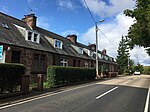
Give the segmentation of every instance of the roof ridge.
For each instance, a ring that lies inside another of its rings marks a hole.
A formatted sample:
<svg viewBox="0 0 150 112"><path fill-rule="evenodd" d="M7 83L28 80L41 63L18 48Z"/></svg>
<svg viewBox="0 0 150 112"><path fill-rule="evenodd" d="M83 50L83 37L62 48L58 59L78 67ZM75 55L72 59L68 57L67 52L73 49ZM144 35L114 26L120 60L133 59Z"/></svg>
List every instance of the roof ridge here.
<svg viewBox="0 0 150 112"><path fill-rule="evenodd" d="M38 26L35 26L38 28L47 32L52 33L58 36L65 38L66 37L64 37L60 35L50 31L42 28Z"/></svg>
<svg viewBox="0 0 150 112"><path fill-rule="evenodd" d="M52 32L48 30L44 29L40 27L36 27L38 28L48 32L61 37L64 39L69 40L67 38L58 34L54 32ZM76 43L79 44L83 46L88 47L88 45L83 44L79 42Z"/></svg>
<svg viewBox="0 0 150 112"><path fill-rule="evenodd" d="M25 22L19 19L12 16L6 14L2 12L0 12L0 14L1 14L8 17L16 20L21 22L25 23Z"/></svg>
<svg viewBox="0 0 150 112"><path fill-rule="evenodd" d="M37 26L36 28L38 28L47 32L55 35L60 37L60 38L64 39L69 42L71 43L67 38L56 33L42 28ZM73 44L73 43L72 42L72 44Z"/></svg>

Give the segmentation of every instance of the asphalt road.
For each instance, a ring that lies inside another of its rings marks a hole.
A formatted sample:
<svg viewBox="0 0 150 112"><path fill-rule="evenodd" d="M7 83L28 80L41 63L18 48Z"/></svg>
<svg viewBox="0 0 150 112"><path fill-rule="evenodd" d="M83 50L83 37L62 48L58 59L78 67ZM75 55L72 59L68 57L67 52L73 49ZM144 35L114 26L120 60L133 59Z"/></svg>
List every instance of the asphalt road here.
<svg viewBox="0 0 150 112"><path fill-rule="evenodd" d="M0 112L145 112L145 106L147 99L147 95L150 82L150 76L130 76L126 77L122 77L114 79L102 81L74 87L67 88L62 91L55 93L50 93L44 96L33 99L31 98L30 100L23 102L21 102L3 107L0 107Z"/></svg>

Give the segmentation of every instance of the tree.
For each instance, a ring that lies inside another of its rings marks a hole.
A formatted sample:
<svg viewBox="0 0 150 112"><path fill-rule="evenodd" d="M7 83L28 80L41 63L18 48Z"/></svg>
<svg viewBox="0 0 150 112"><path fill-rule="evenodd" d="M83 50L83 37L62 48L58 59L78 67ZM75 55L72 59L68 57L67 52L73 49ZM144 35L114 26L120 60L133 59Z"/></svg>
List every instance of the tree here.
<svg viewBox="0 0 150 112"><path fill-rule="evenodd" d="M122 38L119 44L119 46L117 52L118 52L117 59L116 60L119 66L119 74L121 74L128 70L128 64L129 52L127 43L128 41L126 37L122 36Z"/></svg>
<svg viewBox="0 0 150 112"><path fill-rule="evenodd" d="M144 69L143 65L142 65L138 63L137 66L135 66L134 70L136 71L140 71L142 73Z"/></svg>
<svg viewBox="0 0 150 112"><path fill-rule="evenodd" d="M143 73L149 75L150 75L150 66L144 66L144 70Z"/></svg>
<svg viewBox="0 0 150 112"><path fill-rule="evenodd" d="M136 8L134 10L130 10L128 9L124 11L124 13L125 15L130 17L135 18L135 23L129 28L128 35L129 40L128 45L129 43L130 48L132 48L136 45L142 46L146 48L148 54L150 55L150 0L136 0Z"/></svg>

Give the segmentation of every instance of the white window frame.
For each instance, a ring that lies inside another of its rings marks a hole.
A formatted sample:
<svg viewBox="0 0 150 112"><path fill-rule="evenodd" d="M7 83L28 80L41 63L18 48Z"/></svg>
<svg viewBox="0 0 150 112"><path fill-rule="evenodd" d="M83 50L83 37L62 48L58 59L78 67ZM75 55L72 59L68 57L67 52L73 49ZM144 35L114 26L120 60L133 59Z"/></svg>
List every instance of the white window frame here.
<svg viewBox="0 0 150 112"><path fill-rule="evenodd" d="M64 59L62 57L60 61L61 65L62 66L68 66L68 59Z"/></svg>
<svg viewBox="0 0 150 112"><path fill-rule="evenodd" d="M37 43L40 43L40 34L36 32L30 30L26 30L26 40L29 41ZM31 36L31 40L28 39L28 35L30 31L32 33ZM34 39L35 38L34 35L37 34L37 38L35 42Z"/></svg>
<svg viewBox="0 0 150 112"><path fill-rule="evenodd" d="M101 60L102 59L102 55L99 53L98 52L98 56Z"/></svg>
<svg viewBox="0 0 150 112"><path fill-rule="evenodd" d="M78 48L79 51L78 51L80 54L83 54L83 48L80 47ZM80 51L82 51L80 52Z"/></svg>
<svg viewBox="0 0 150 112"><path fill-rule="evenodd" d="M33 36L33 40L34 42L39 43L39 34L38 33L34 33ZM35 39L35 35L37 35L36 40L34 40Z"/></svg>
<svg viewBox="0 0 150 112"><path fill-rule="evenodd" d="M55 39L54 40L54 46L55 48L59 48L62 49L62 41ZM60 46L56 46L56 41L59 42L60 42Z"/></svg>
<svg viewBox="0 0 150 112"><path fill-rule="evenodd" d="M0 24L1 24L3 28L9 29L9 25L8 27L7 23L0 22Z"/></svg>
<svg viewBox="0 0 150 112"><path fill-rule="evenodd" d="M84 64L85 68L86 68L90 67L88 66L88 62L86 60Z"/></svg>
<svg viewBox="0 0 150 112"><path fill-rule="evenodd" d="M33 33L30 31L28 31L27 34L27 40L29 41L33 41L32 36L33 38ZM29 33L31 33L31 40L29 40Z"/></svg>
<svg viewBox="0 0 150 112"><path fill-rule="evenodd" d="M104 56L105 60L108 60L108 56L104 55L106 56Z"/></svg>
<svg viewBox="0 0 150 112"><path fill-rule="evenodd" d="M94 53L93 51L90 51L90 56L93 57Z"/></svg>
<svg viewBox="0 0 150 112"><path fill-rule="evenodd" d="M15 24L12 25L16 25L14 26L20 29L25 30L27 29L23 27Z"/></svg>
<svg viewBox="0 0 150 112"><path fill-rule="evenodd" d="M91 52L92 51L88 50L88 56L91 56Z"/></svg>

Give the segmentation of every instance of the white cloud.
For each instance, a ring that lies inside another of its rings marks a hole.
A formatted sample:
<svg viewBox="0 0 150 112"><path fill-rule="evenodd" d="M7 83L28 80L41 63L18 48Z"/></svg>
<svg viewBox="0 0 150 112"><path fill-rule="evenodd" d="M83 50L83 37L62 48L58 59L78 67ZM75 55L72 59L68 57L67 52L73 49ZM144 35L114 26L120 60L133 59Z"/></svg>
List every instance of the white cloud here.
<svg viewBox="0 0 150 112"><path fill-rule="evenodd" d="M101 17L110 17L115 15L119 13L128 8L129 9L133 9L133 8L135 5L135 1L131 0L109 0L109 4L108 4L105 2L101 0L86 0L87 5L88 5L90 10L96 15L100 16ZM84 2L84 0L82 0L83 4L83 6L86 6Z"/></svg>
<svg viewBox="0 0 150 112"><path fill-rule="evenodd" d="M49 19L45 17L41 16L39 16L37 20L37 26L38 26L45 29L49 30L50 28Z"/></svg>
<svg viewBox="0 0 150 112"><path fill-rule="evenodd" d="M150 66L150 58L147 53L146 53L144 48L142 47L140 47L136 46L131 52L130 50L131 58L132 59L134 60L137 65L138 61L140 64Z"/></svg>
<svg viewBox="0 0 150 112"><path fill-rule="evenodd" d="M8 10L8 7L4 6L0 6L0 12L6 13L10 12Z"/></svg>
<svg viewBox="0 0 150 112"><path fill-rule="evenodd" d="M71 0L58 0L58 5L60 9L67 9L74 10L75 6L73 4Z"/></svg>
<svg viewBox="0 0 150 112"><path fill-rule="evenodd" d="M127 17L121 13L116 16L115 20L109 23L100 23L98 26L105 34L109 39L109 40L103 35L102 36L102 32L99 31L98 36L99 44L98 48L100 49L98 50L106 49L108 54L109 55L115 58L117 55L117 51L119 42L121 39L122 35L127 35L129 27L134 23L134 19ZM139 62L141 64L146 65L150 65L150 58L144 49L144 48L135 47L134 49L130 51L131 59L132 59L136 62L135 63ZM90 28L89 28L86 33L85 33L81 36L81 40L82 42L87 44L88 43L95 43L95 26L94 26ZM109 41L110 41L112 42L110 43Z"/></svg>
<svg viewBox="0 0 150 112"><path fill-rule="evenodd" d="M135 1L131 0L109 0L109 5L107 2L107 5L104 1L100 0L86 0L87 3L90 9L94 14L99 16L102 17L115 17L115 19L113 19L110 21L106 23L105 22L101 23L99 23L98 27L102 30L109 39L109 40L101 33L103 32L98 31L98 38L99 42L98 46L99 50L105 49L107 50L107 54L115 58L116 58L117 54L118 45L120 40L121 40L122 35L126 36L128 32L129 27L134 23L134 19L131 18L124 15L123 16L123 11L126 9L133 9L135 6ZM79 39L82 43L86 44L91 43L95 43L95 26L94 26L90 28L83 34L82 35L78 35L78 32L70 30L63 32L62 35L65 36L69 34L77 34L80 38ZM144 65L150 65L150 59L149 57L146 53L143 48L140 49L136 47L131 51L131 59L133 59L136 63L139 62ZM70 2L70 0L68 1L64 0L64 3L62 0L58 0L62 2L60 5L61 6L65 8L68 5L64 5ZM82 0L83 5L85 6L84 1L85 0ZM140 56L139 54L140 51Z"/></svg>
<svg viewBox="0 0 150 112"><path fill-rule="evenodd" d="M78 32L74 30L68 30L61 33L61 35L65 37L70 34L72 34L70 35L74 34L78 36L80 35L79 32Z"/></svg>
<svg viewBox="0 0 150 112"><path fill-rule="evenodd" d="M101 23L98 25L101 30L105 33L106 37L102 34L103 33L99 31L98 36L99 42L99 46L100 50L104 49L104 48L111 52L113 52L109 54L113 54L112 56L114 56L114 54L115 51L117 50L118 44L122 36L123 35L127 35L128 28L129 28L132 23L133 25L133 19L130 18L125 16L122 13L117 15L115 20L109 23L105 23L105 21L103 24ZM81 38L84 43L89 43L87 42L95 43L95 26L91 28L90 27L87 32L82 35ZM110 42L111 40L111 44Z"/></svg>

